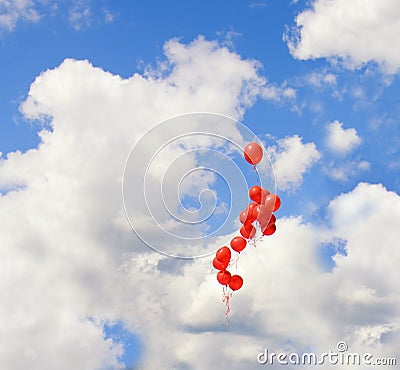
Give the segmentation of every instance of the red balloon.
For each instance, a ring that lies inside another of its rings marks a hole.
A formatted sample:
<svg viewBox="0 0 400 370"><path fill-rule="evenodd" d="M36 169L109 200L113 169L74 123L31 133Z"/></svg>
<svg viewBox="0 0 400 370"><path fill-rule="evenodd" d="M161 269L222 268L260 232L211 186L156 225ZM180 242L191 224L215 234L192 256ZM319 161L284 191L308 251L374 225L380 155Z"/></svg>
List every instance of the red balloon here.
<svg viewBox="0 0 400 370"><path fill-rule="evenodd" d="M230 245L233 250L237 252L240 252L246 247L247 243L246 239L242 238L244 237L236 236L231 240Z"/></svg>
<svg viewBox="0 0 400 370"><path fill-rule="evenodd" d="M252 222L248 221L247 221L243 224L243 228L247 230L247 231L251 231L254 227Z"/></svg>
<svg viewBox="0 0 400 370"><path fill-rule="evenodd" d="M241 288L243 284L243 279L238 275L232 275L230 279L229 286L233 291L237 290Z"/></svg>
<svg viewBox="0 0 400 370"><path fill-rule="evenodd" d="M253 165L254 165L258 164L261 160L263 156L263 152L262 148L259 144L255 142L250 142L252 143L247 144L244 149L244 156L246 160L246 161Z"/></svg>
<svg viewBox="0 0 400 370"><path fill-rule="evenodd" d="M215 269L220 270L224 270L228 267L229 263L229 261L223 262L221 262L216 256L213 260L213 265Z"/></svg>
<svg viewBox="0 0 400 370"><path fill-rule="evenodd" d="M239 219L242 224L244 224L246 221L247 220L248 212L247 208L241 212L239 216Z"/></svg>
<svg viewBox="0 0 400 370"><path fill-rule="evenodd" d="M260 204L262 200L263 190L260 186L256 185L257 186L252 186L249 191L249 197L255 202L259 204Z"/></svg>
<svg viewBox="0 0 400 370"><path fill-rule="evenodd" d="M256 218L254 216L254 210L257 206L258 204L254 202L252 203L250 203L247 208L248 214L248 219L247 219L250 223L254 222Z"/></svg>
<svg viewBox="0 0 400 370"><path fill-rule="evenodd" d="M265 199L264 205L271 209L271 212L274 212L279 209L280 205L281 205L281 201L278 195L274 194L269 194Z"/></svg>
<svg viewBox="0 0 400 370"><path fill-rule="evenodd" d="M278 195L275 195L275 204L273 209L273 213L274 212L280 208L281 202L281 201Z"/></svg>
<svg viewBox="0 0 400 370"><path fill-rule="evenodd" d="M261 203L264 204L265 202L266 197L269 195L270 195L270 191L268 189L264 188L262 190L262 198Z"/></svg>
<svg viewBox="0 0 400 370"><path fill-rule="evenodd" d="M261 205L256 205L258 206L254 207L253 213L253 217L256 219L258 219L258 218L260 214L260 209Z"/></svg>
<svg viewBox="0 0 400 370"><path fill-rule="evenodd" d="M246 223L241 227L240 232L240 233L244 238L249 239L253 238L255 236L256 232L256 231L255 227L251 224ZM247 226L250 225L251 227Z"/></svg>
<svg viewBox="0 0 400 370"><path fill-rule="evenodd" d="M268 224L274 224L276 221L276 217L273 213L268 221Z"/></svg>
<svg viewBox="0 0 400 370"><path fill-rule="evenodd" d="M217 278L218 282L222 285L228 285L230 281L231 277L231 275L229 271L225 270L226 271L219 271L217 274Z"/></svg>
<svg viewBox="0 0 400 370"><path fill-rule="evenodd" d="M276 226L275 223L272 223L268 225L263 231L263 235L270 235L274 234L276 230Z"/></svg>
<svg viewBox="0 0 400 370"><path fill-rule="evenodd" d="M276 222L276 218L274 214L272 214L269 220L266 220L262 223L260 223L261 230L264 231L266 227L270 225L275 223Z"/></svg>
<svg viewBox="0 0 400 370"><path fill-rule="evenodd" d="M267 195L264 202L264 206L267 207L268 211L271 213L272 213L275 206L276 199L275 194L270 194L268 195Z"/></svg>
<svg viewBox="0 0 400 370"><path fill-rule="evenodd" d="M239 231L240 231L240 233L244 238L249 239L250 237L250 231L246 230L247 229L243 226L242 226Z"/></svg>
<svg viewBox="0 0 400 370"><path fill-rule="evenodd" d="M253 214L256 219L260 224L264 224L267 223L271 216L271 214L265 205L258 205L258 206L254 208L254 210Z"/></svg>
<svg viewBox="0 0 400 370"><path fill-rule="evenodd" d="M226 246L224 246L217 250L216 254L216 258L221 262L225 263L230 261L231 257L231 253L230 249Z"/></svg>

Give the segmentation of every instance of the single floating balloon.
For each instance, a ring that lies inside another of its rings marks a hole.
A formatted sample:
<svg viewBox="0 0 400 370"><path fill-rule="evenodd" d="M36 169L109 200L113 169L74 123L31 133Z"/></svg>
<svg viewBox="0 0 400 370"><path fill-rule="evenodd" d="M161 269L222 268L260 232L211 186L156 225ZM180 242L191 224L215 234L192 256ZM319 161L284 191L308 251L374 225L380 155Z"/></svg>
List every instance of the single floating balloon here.
<svg viewBox="0 0 400 370"><path fill-rule="evenodd" d="M230 245L233 250L239 253L246 247L247 243L246 239L242 237L238 236L236 236L231 240Z"/></svg>
<svg viewBox="0 0 400 370"><path fill-rule="evenodd" d="M239 290L243 285L243 278L238 275L232 275L229 282L229 287L234 291Z"/></svg>
<svg viewBox="0 0 400 370"><path fill-rule="evenodd" d="M261 146L257 143L256 142L252 142L248 144L247 144L244 149L244 157L249 164L255 165L259 163L262 159L263 155L263 151Z"/></svg>
<svg viewBox="0 0 400 370"><path fill-rule="evenodd" d="M225 263L230 261L231 257L231 252L229 248L225 246L217 250L216 254L216 258L221 262Z"/></svg>
<svg viewBox="0 0 400 370"><path fill-rule="evenodd" d="M231 273L229 271L225 270L223 271L219 271L217 274L217 278L218 282L222 285L228 285L230 281L231 277Z"/></svg>

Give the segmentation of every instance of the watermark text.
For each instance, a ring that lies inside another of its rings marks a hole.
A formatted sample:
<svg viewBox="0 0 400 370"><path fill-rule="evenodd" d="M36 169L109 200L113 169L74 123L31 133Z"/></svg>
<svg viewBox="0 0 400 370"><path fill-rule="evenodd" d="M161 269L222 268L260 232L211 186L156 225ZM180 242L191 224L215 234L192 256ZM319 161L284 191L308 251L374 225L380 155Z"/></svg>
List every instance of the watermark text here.
<svg viewBox="0 0 400 370"><path fill-rule="evenodd" d="M281 365L321 365L325 364L340 365L348 365L387 366L397 366L397 359L393 357L389 358L380 358L376 357L370 353L364 353L362 354L349 352L347 344L342 341L337 343L337 351L330 351L319 354L311 352L300 353L290 352L292 353L282 352L277 353L271 352L266 348L265 348L264 352L260 352L257 356L258 363L264 365L272 365L276 364Z"/></svg>

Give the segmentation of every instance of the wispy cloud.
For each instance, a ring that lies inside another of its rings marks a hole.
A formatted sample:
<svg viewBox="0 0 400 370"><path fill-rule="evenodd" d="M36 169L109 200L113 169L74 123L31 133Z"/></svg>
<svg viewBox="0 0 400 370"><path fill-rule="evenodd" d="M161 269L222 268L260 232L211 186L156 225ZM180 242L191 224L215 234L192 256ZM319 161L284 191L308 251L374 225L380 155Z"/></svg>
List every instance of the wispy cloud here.
<svg viewBox="0 0 400 370"><path fill-rule="evenodd" d="M10 31L14 30L18 22L22 21L33 22L37 22L40 20L41 16L37 8L35 1L29 0L0 0L0 29Z"/></svg>
<svg viewBox="0 0 400 370"><path fill-rule="evenodd" d="M62 17L64 13L68 14L67 19L71 26L76 30L81 30L89 28L95 24L104 23L109 23L114 22L115 14L107 8L97 9L90 0L74 0L67 2L60 0L56 0L52 2L40 0L0 0L0 30L11 32L17 27L19 22L38 22L48 16L60 15Z"/></svg>
<svg viewBox="0 0 400 370"><path fill-rule="evenodd" d="M325 166L324 170L328 177L335 181L344 182L348 181L351 178L363 172L370 170L371 166L369 162L364 160L346 160L344 161L332 161L326 166Z"/></svg>
<svg viewBox="0 0 400 370"><path fill-rule="evenodd" d="M73 5L69 10L69 16L68 18L70 23L75 30L81 30L87 28L91 25L93 16L91 7L89 5L86 1L75 1Z"/></svg>
<svg viewBox="0 0 400 370"><path fill-rule="evenodd" d="M252 9L257 8L261 9L259 8L264 8L268 7L268 3L264 2L253 2L249 4L249 8Z"/></svg>

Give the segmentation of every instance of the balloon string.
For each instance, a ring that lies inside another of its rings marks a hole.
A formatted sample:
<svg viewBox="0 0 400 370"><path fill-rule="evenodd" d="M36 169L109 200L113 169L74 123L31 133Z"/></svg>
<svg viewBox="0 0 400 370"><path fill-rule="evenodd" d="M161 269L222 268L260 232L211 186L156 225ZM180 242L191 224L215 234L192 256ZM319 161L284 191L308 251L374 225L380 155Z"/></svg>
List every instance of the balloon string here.
<svg viewBox="0 0 400 370"><path fill-rule="evenodd" d="M222 300L224 304L225 302L226 311L225 313L226 317L226 321L225 325L228 326L229 324L230 303L230 299L232 295L232 293L229 293L228 288L224 286L223 289L223 293Z"/></svg>
<svg viewBox="0 0 400 370"><path fill-rule="evenodd" d="M237 271L237 266L240 255L241 254L237 254L234 261L232 261L229 265L229 267L232 267L234 264Z"/></svg>
<svg viewBox="0 0 400 370"><path fill-rule="evenodd" d="M248 245L253 245L251 246L256 247L256 239L255 237L253 238L248 241Z"/></svg>
<svg viewBox="0 0 400 370"><path fill-rule="evenodd" d="M253 167L254 172L256 173L257 183L260 187L261 186L260 177L257 170L256 164L254 164Z"/></svg>

